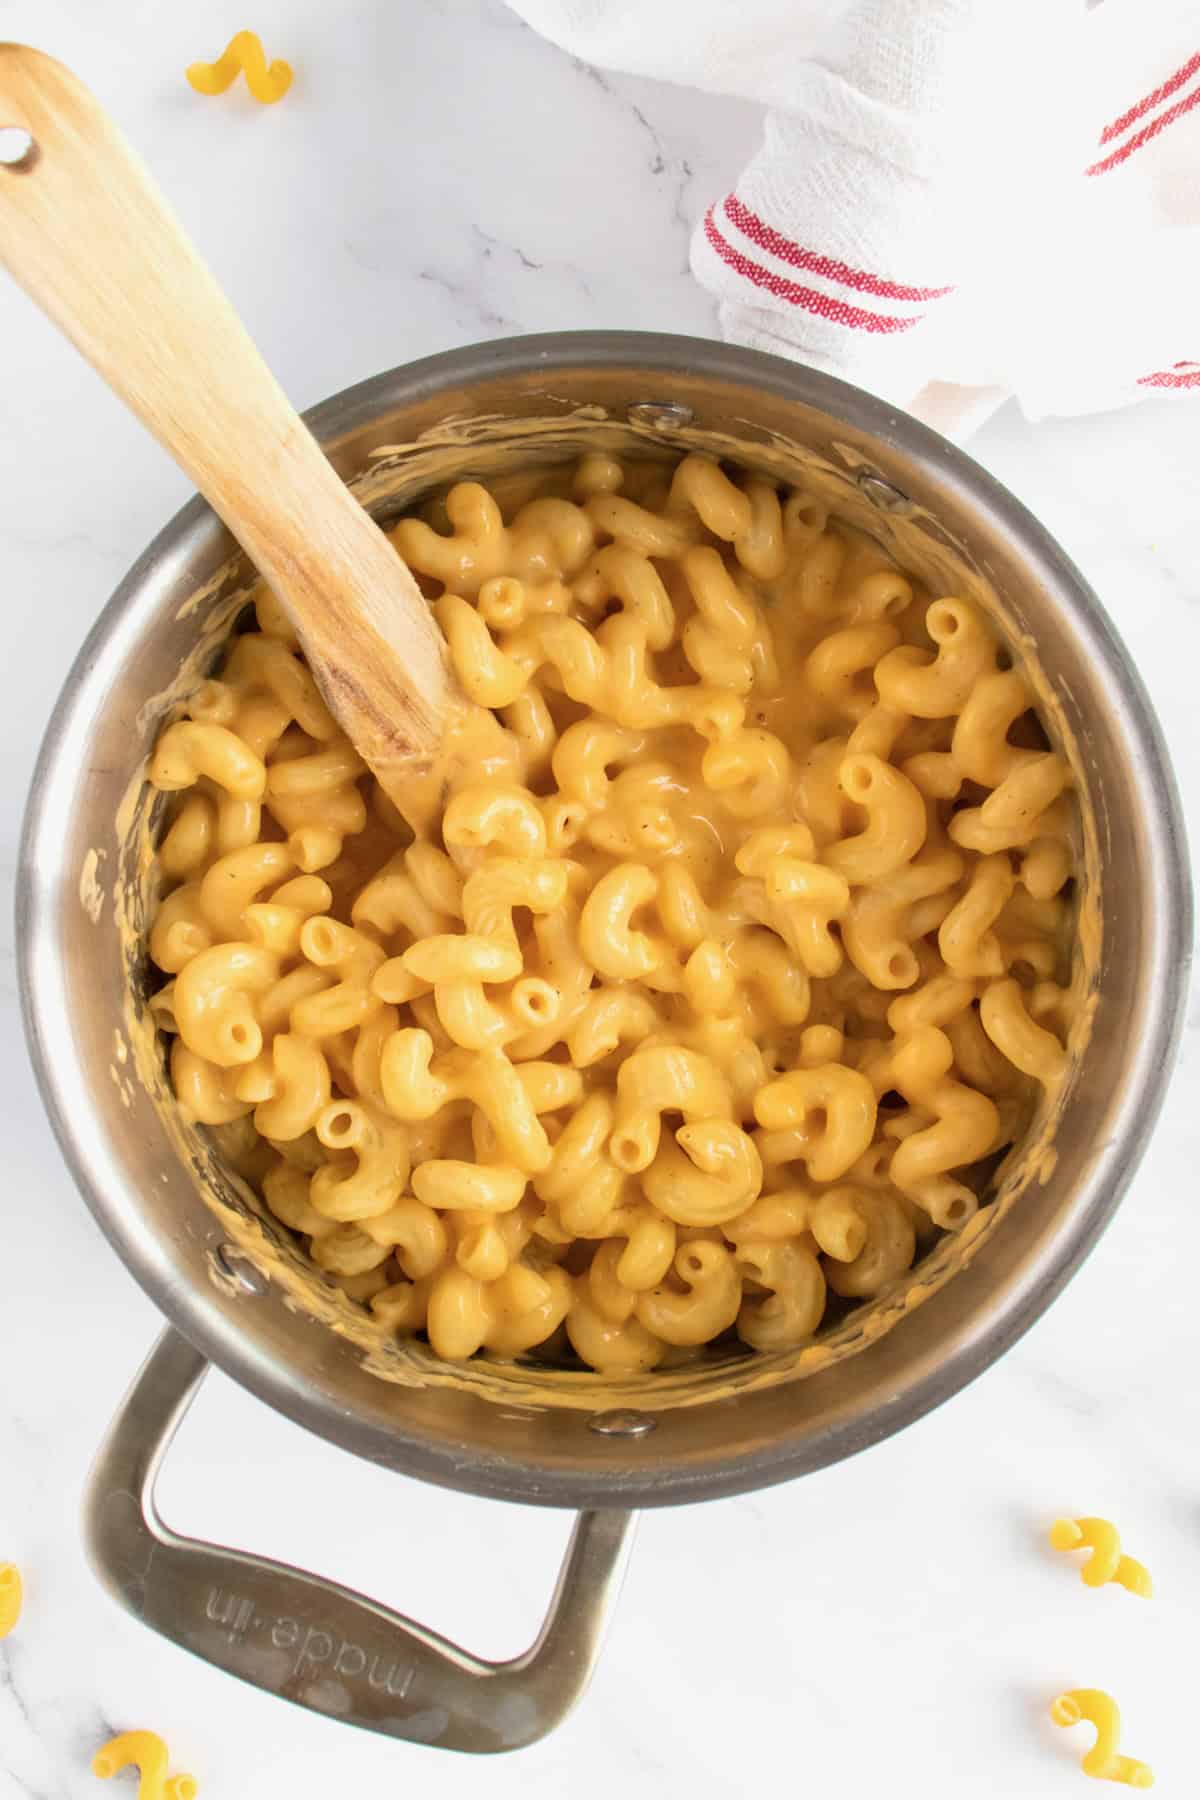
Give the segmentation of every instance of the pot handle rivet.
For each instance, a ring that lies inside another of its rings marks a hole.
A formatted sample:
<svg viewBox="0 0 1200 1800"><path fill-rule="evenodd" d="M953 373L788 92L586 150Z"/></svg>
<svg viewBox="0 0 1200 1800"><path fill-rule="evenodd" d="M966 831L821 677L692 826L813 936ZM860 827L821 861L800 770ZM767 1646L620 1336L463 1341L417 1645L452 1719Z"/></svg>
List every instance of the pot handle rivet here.
<svg viewBox="0 0 1200 1800"><path fill-rule="evenodd" d="M630 423L660 430L669 430L681 428L691 424L694 418L693 408L685 404L672 401L648 401L629 405L626 415Z"/></svg>
<svg viewBox="0 0 1200 1800"><path fill-rule="evenodd" d="M855 477L857 485L866 499L880 511L896 514L912 512L914 504L908 494L870 467L860 469Z"/></svg>
<svg viewBox="0 0 1200 1800"><path fill-rule="evenodd" d="M653 1417L635 1409L614 1409L592 1415L588 1421L588 1428L599 1435L610 1436L639 1437L647 1435L656 1429L658 1421Z"/></svg>
<svg viewBox="0 0 1200 1800"><path fill-rule="evenodd" d="M227 1243L219 1246L215 1253L215 1260L223 1272L245 1293L254 1296L264 1296L269 1290L269 1280L247 1255L236 1247Z"/></svg>

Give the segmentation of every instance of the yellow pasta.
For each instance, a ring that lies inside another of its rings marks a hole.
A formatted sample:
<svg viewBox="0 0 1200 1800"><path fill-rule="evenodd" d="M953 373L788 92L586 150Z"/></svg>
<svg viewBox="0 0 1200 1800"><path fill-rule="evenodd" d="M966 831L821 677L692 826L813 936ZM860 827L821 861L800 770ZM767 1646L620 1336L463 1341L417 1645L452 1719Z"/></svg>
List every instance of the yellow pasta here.
<svg viewBox="0 0 1200 1800"><path fill-rule="evenodd" d="M1072 802L1068 764L1045 744L1029 685L977 604L954 596L932 599L807 496L692 455L672 467L590 456L507 504L467 481L391 534L429 593L462 688L499 720L486 751L457 765L439 817L404 824L328 714L277 601L260 589L256 621L163 732L149 769L167 804L160 859L165 888L148 944L166 983L152 999L181 1109L199 1125L234 1125L263 1141L254 1170L267 1206L349 1298L446 1358L573 1352L591 1368L636 1374L726 1336L763 1353L796 1349L819 1331L829 1296L866 1301L900 1280L934 1235L963 1227L1039 1096L1065 1080L1076 1000L1071 961Z"/></svg>
<svg viewBox="0 0 1200 1800"><path fill-rule="evenodd" d="M210 64L199 62L190 65L186 72L188 82L195 92L208 96L223 94L235 81L239 72L244 72L249 90L254 98L264 104L273 104L282 99L292 85L293 71L286 61L276 59L267 65L261 41L255 32L243 30L235 34L218 60Z"/></svg>
<svg viewBox="0 0 1200 1800"><path fill-rule="evenodd" d="M143 1730L120 1733L95 1754L92 1764L93 1773L102 1779L110 1779L132 1764L139 1770L138 1800L194 1800L199 1790L198 1782L189 1774L168 1775L168 1753L166 1745L158 1734Z"/></svg>
<svg viewBox="0 0 1200 1800"><path fill-rule="evenodd" d="M1145 1763L1118 1753L1120 1726L1119 1709L1111 1696L1101 1690L1081 1689L1061 1693L1051 1704L1050 1715L1056 1724L1066 1728L1086 1721L1096 1727L1096 1739L1092 1748L1084 1754L1081 1765L1084 1773L1099 1779L1106 1779L1138 1788L1150 1788L1154 1781L1153 1772Z"/></svg>
<svg viewBox="0 0 1200 1800"><path fill-rule="evenodd" d="M0 1567L0 1640L12 1632L20 1619L23 1595L22 1581L19 1570L11 1563L2 1563Z"/></svg>
<svg viewBox="0 0 1200 1800"><path fill-rule="evenodd" d="M1149 1572L1142 1564L1122 1553L1120 1536L1115 1526L1108 1519L1088 1518L1056 1520L1050 1532L1050 1544L1058 1551L1086 1549L1091 1552L1081 1570L1081 1577L1086 1586L1097 1587L1114 1582L1140 1597L1152 1598L1153 1586Z"/></svg>

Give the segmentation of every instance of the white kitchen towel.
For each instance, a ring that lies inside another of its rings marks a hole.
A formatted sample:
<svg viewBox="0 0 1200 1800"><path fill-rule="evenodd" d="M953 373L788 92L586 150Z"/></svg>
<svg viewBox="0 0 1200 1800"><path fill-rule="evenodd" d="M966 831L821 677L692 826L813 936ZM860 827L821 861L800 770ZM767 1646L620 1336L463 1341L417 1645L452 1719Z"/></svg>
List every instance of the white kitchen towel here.
<svg viewBox="0 0 1200 1800"><path fill-rule="evenodd" d="M1190 0L850 0L509 0L530 24L581 60L762 101L769 107L763 147L729 193L712 200L693 238L692 270L716 295L725 336L841 375L962 438L1011 393L1031 418L1109 409L1151 393L1200 394L1200 12Z"/></svg>

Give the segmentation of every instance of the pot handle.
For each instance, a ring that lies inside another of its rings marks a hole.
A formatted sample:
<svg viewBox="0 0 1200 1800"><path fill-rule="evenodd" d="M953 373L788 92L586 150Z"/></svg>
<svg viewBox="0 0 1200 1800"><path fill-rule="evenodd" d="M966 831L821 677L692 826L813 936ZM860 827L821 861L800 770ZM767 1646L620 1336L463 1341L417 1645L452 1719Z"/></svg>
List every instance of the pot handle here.
<svg viewBox="0 0 1200 1800"><path fill-rule="evenodd" d="M389 1736L460 1751L498 1752L535 1742L558 1723L584 1691L597 1658L609 1609L618 1592L636 1515L615 1509L579 1513L545 1621L530 1650L500 1664L482 1660L419 1623L314 1573L174 1533L157 1514L153 1489L163 1457L208 1368L206 1359L169 1328L144 1363L101 1449L85 1498L85 1533L92 1564L116 1601L173 1642L243 1679L315 1711Z"/></svg>

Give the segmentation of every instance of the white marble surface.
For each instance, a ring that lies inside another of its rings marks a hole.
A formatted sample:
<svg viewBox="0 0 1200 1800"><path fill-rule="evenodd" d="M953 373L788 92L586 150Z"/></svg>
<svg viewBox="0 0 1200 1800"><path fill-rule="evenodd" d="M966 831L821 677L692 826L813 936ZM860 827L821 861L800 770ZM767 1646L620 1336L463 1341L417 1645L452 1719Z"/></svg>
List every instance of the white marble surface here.
<svg viewBox="0 0 1200 1800"><path fill-rule="evenodd" d="M264 1697L149 1636L109 1605L84 1567L77 1522L88 1457L159 1320L98 1234L58 1160L19 1037L8 903L0 930L0 1088L5 1148L3 1297L0 1301L0 1554L24 1565L29 1599L21 1632L0 1649L0 1800L69 1800L97 1792L87 1761L109 1726L153 1725L215 1800L316 1800L332 1791L556 1796L922 1793L929 1800L1040 1800L1081 1791L1076 1759L1088 1734L1056 1732L1044 1704L1063 1685L1108 1685L1125 1706L1125 1748L1155 1763L1164 1796L1196 1793L1194 1617L1200 1580L1200 1408L1196 1405L1200 1004L1155 1139L1120 1217L1063 1300L998 1367L934 1416L856 1461L770 1493L646 1519L600 1672L585 1703L555 1737L524 1754L486 1764L372 1739ZM685 272L688 226L740 166L758 130L753 108L587 71L533 37L494 0L256 0L254 7L182 0L0 0L0 36L38 43L72 62L112 107L153 165L295 399L303 405L402 360L481 337L557 326L639 326L712 333L712 309ZM567 1528L560 1515L489 1506L383 1475L288 1427L223 1379L210 1379L162 1483L167 1513L184 1527L309 1562L495 1654L518 1649L531 1632ZM182 479L8 282L0 282L0 582L8 681L0 718L0 861L10 886L25 788L44 721L84 630L121 573L186 494ZM974 452L1040 514L1095 582L1142 668L1167 733L1200 843L1200 565L1196 554L1197 406L1167 396L1133 414L1031 427L1006 410L977 439ZM1159 1582L1154 1603L1084 1589L1072 1567L1040 1546L1057 1511L1111 1513ZM205 102L184 87L181 70L247 23L300 71L286 104L262 112L240 92ZM527 1562L528 1584L509 1593L502 1550Z"/></svg>

